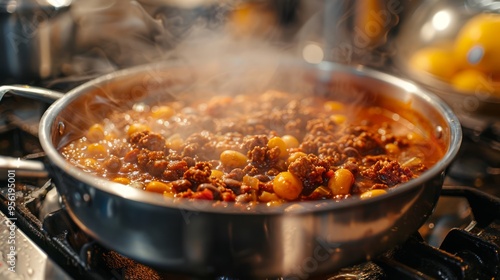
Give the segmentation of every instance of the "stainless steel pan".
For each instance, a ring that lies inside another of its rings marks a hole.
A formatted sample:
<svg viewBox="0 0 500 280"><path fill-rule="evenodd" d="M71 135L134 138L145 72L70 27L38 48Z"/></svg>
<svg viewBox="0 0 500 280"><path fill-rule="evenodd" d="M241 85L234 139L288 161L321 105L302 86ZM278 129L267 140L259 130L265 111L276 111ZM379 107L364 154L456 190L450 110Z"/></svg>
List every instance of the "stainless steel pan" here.
<svg viewBox="0 0 500 280"><path fill-rule="evenodd" d="M461 129L457 118L441 100L410 83L392 76L360 67L356 68L328 63L308 65L297 62L290 63L250 62L236 59L229 62L197 63L193 65L162 63L117 72L89 82L72 90L56 101L45 113L40 123L40 142L50 162L49 169L66 209L78 226L105 246L134 259L154 267L201 276L222 275L244 277L265 277L288 276L302 279L312 275L329 272L374 257L406 239L419 228L432 212L442 187L445 170L457 153L461 140ZM271 88L330 96L337 98L371 102L395 111L438 140L446 152L440 161L418 178L393 189L386 195L364 200L354 198L339 202L327 201L292 203L277 207L258 206L250 209L243 209L235 207L215 208L205 201L191 201L167 199L160 195L126 187L88 174L66 162L57 149L81 134L86 128L112 111L130 107L135 102L152 103L167 99L195 98L208 93L211 86L219 92L235 92L263 90Z"/></svg>

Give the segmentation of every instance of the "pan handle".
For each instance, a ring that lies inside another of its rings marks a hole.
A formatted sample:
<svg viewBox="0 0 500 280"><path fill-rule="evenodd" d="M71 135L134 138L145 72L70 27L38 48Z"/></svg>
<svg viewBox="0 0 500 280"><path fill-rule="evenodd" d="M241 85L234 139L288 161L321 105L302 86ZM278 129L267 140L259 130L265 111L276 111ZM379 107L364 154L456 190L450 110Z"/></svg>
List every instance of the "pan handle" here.
<svg viewBox="0 0 500 280"><path fill-rule="evenodd" d="M34 161L11 157L5 156L0 156L0 179L7 180L8 173L15 170L15 175L19 177L30 178L41 178L48 177L48 172L45 167L43 163L39 161Z"/></svg>
<svg viewBox="0 0 500 280"><path fill-rule="evenodd" d="M51 103L64 96L64 93L43 88L35 87L24 85L5 85L0 87L0 101L5 94L9 93L24 97L30 98L42 101L44 102Z"/></svg>

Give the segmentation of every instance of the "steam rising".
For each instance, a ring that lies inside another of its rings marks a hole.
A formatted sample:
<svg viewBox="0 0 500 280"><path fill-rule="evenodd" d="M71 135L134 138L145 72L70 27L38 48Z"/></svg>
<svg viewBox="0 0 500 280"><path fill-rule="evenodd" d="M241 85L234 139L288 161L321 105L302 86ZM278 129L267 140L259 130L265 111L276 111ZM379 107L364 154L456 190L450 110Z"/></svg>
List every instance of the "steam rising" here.
<svg viewBox="0 0 500 280"><path fill-rule="evenodd" d="M81 61L80 65L70 65L67 70L68 75L81 75L90 72L106 73L118 69L157 61L182 58L188 60L200 60L232 54L243 57L251 53L274 53L267 58L275 58L284 54L290 54L291 46L286 38L290 26L283 23L283 11L298 1L160 1L148 0L136 1L120 0L106 1L90 0L88 1L74 1L71 11L77 27L76 51L82 56L91 58ZM278 10L275 3L281 3ZM290 18L294 14L286 16Z"/></svg>

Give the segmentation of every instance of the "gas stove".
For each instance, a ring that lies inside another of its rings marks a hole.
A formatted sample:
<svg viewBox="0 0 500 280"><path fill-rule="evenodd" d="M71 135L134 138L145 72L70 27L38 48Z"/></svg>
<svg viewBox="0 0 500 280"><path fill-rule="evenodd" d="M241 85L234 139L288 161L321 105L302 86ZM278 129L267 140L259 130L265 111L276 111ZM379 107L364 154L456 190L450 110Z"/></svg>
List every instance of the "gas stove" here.
<svg viewBox="0 0 500 280"><path fill-rule="evenodd" d="M13 167L0 171L0 279L191 279L192 275L181 275L149 267L119 254L104 247L76 226L61 203L55 186L45 171L28 172L16 166L16 158L29 159L35 165L41 165L45 158L38 140L38 121L48 105L18 97L11 96L0 101L0 155L9 157L0 159L9 163ZM444 187L433 215L407 241L368 261L344 268L328 275L314 276L315 279L500 279L500 169L500 120L464 127L464 142L455 162L449 167ZM199 9L178 9L166 14L164 7L150 6L154 1L136 1L145 4L140 8L135 1L130 1L135 3L130 10L117 8L116 20L119 16L145 23L137 29L129 30L126 21L107 21L106 12L114 6L91 9L80 2L73 12L79 18L80 28L75 48L79 52L62 66L62 76L28 83L64 92L88 80L121 68L154 60L167 54L165 49L179 43L179 39L194 32L192 23L201 24ZM210 18L220 20L229 7L210 10ZM290 5L279 22L292 18L294 12ZM203 21L211 29L219 21ZM124 33L133 35L141 40L131 41ZM297 3L284 0L275 3ZM221 274L220 279L231 279Z"/></svg>
<svg viewBox="0 0 500 280"><path fill-rule="evenodd" d="M500 184L500 152L498 148L500 137L498 123L490 123L479 130L464 127L464 142L457 158L449 168L442 193L434 212L424 225L405 242L368 261L342 269L329 275L317 276L313 279L494 279L500 277ZM15 168L3 171L2 183L0 190L1 227L0 232L0 275L5 279L187 279L193 277L154 269L105 248L75 225L61 203L55 187L46 173L25 173ZM5 118L0 130L0 150L3 156L19 157L41 163L44 159L44 153L39 145L36 131L37 121L47 104L26 101L14 96L3 101L0 107ZM24 105L15 107L11 106L11 102ZM229 279L221 274L220 279Z"/></svg>

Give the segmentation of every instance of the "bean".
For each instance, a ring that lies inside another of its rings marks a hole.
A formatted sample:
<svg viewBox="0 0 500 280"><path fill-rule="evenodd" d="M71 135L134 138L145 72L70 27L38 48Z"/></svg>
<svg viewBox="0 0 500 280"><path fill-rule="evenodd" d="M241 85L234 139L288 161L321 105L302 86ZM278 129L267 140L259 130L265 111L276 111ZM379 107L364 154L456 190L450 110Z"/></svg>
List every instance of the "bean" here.
<svg viewBox="0 0 500 280"><path fill-rule="evenodd" d="M237 189L241 188L242 183L239 181L232 179L227 178L223 181L226 186L227 187L233 189Z"/></svg>
<svg viewBox="0 0 500 280"><path fill-rule="evenodd" d="M232 150L227 150L223 152L222 152L220 156L220 160L223 166L230 168L244 167L247 163L248 159L245 155L239 152Z"/></svg>
<svg viewBox="0 0 500 280"><path fill-rule="evenodd" d="M333 121L337 124L340 125L346 122L347 118L345 115L337 114L333 114L335 115L331 115L330 118Z"/></svg>
<svg viewBox="0 0 500 280"><path fill-rule="evenodd" d="M334 175L330 178L328 182L328 186L332 192L333 195L346 195L350 193L351 187L353 185L354 181L354 177L352 173L348 170L343 168L340 168L334 172Z"/></svg>
<svg viewBox="0 0 500 280"><path fill-rule="evenodd" d="M278 196L287 200L294 200L298 198L301 193L303 189L303 183L295 176L291 173L287 171L279 173L274 179L273 182L273 190Z"/></svg>
<svg viewBox="0 0 500 280"><path fill-rule="evenodd" d="M86 136L89 141L94 143L99 142L99 141L104 139L105 137L104 129L102 125L98 124L94 124L89 128Z"/></svg>
<svg viewBox="0 0 500 280"><path fill-rule="evenodd" d="M294 148L300 147L299 146L300 144L298 140L294 136L290 135L285 135L281 137L284 142L285 142L286 146L287 149Z"/></svg>
<svg viewBox="0 0 500 280"><path fill-rule="evenodd" d="M302 157L307 156L304 152L297 152L293 153L289 156L287 160L287 164L290 164L296 160Z"/></svg>
<svg viewBox="0 0 500 280"><path fill-rule="evenodd" d="M269 182L270 180L269 176L267 176L263 174L256 174L258 175L253 176L261 182Z"/></svg>
<svg viewBox="0 0 500 280"><path fill-rule="evenodd" d="M138 123L134 123L130 125L127 131L127 134L129 137L133 134L137 132L150 131L151 131L150 127L144 124Z"/></svg>
<svg viewBox="0 0 500 280"><path fill-rule="evenodd" d="M267 146L270 149L275 148L273 147L278 147L280 151L280 157L287 157L288 155L286 143L284 142L282 138L278 137L273 137L268 141Z"/></svg>
<svg viewBox="0 0 500 280"><path fill-rule="evenodd" d="M387 193L387 191L382 189L374 189L365 192L360 195L361 200L362 199L366 199L382 195Z"/></svg>
<svg viewBox="0 0 500 280"><path fill-rule="evenodd" d="M130 179L123 177L117 177L112 180L112 181L118 183L125 185L127 185L131 183Z"/></svg>
<svg viewBox="0 0 500 280"><path fill-rule="evenodd" d="M118 137L115 133L110 131L111 132L105 132L105 135L104 140L112 142L110 141L112 141L116 140Z"/></svg>
<svg viewBox="0 0 500 280"><path fill-rule="evenodd" d="M172 184L169 184L158 181L150 181L146 186L146 191L159 193L163 194L165 192L171 192L172 188Z"/></svg>
<svg viewBox="0 0 500 280"><path fill-rule="evenodd" d="M171 182L173 190L177 193L179 193L187 190L191 188L192 184L187 180L183 179L181 179Z"/></svg>
<svg viewBox="0 0 500 280"><path fill-rule="evenodd" d="M94 143L87 146L87 154L88 156L100 159L105 158L108 154L107 149L101 144L97 143Z"/></svg>
<svg viewBox="0 0 500 280"><path fill-rule="evenodd" d="M205 190L207 190L211 191L215 200L219 200L221 196L219 189L212 184L208 183L202 183L204 184L200 184L197 189L198 192Z"/></svg>
<svg viewBox="0 0 500 280"><path fill-rule="evenodd" d="M342 103L334 101L328 101L324 103L324 108L329 111L339 111L344 109L344 105Z"/></svg>
<svg viewBox="0 0 500 280"><path fill-rule="evenodd" d="M399 147L396 145L392 143L389 143L385 145L385 149L388 154L398 154L399 152Z"/></svg>
<svg viewBox="0 0 500 280"><path fill-rule="evenodd" d="M96 159L90 158L83 158L79 160L79 164L89 169L93 170L97 170L100 168L100 164L99 163Z"/></svg>
<svg viewBox="0 0 500 280"><path fill-rule="evenodd" d="M151 116L156 119L161 119L165 120L170 118L171 117L175 114L175 112L173 108L169 106L159 106L157 107L153 107L151 112Z"/></svg>

